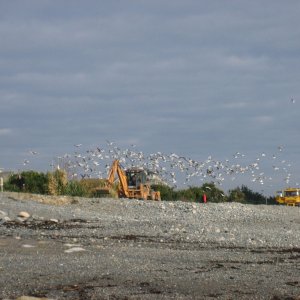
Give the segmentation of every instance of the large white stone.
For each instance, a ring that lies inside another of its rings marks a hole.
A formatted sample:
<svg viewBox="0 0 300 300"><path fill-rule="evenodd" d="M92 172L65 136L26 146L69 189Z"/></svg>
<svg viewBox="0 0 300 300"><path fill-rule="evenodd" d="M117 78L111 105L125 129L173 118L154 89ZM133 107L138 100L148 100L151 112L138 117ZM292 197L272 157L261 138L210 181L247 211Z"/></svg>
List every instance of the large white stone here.
<svg viewBox="0 0 300 300"><path fill-rule="evenodd" d="M19 211L18 217L25 218L29 218L30 216L30 214L29 213L25 211L21 211L20 213Z"/></svg>
<svg viewBox="0 0 300 300"><path fill-rule="evenodd" d="M74 247L69 249L68 249L63 252L68 253L76 252L85 251L85 249L81 247Z"/></svg>
<svg viewBox="0 0 300 300"><path fill-rule="evenodd" d="M54 300L49 298L44 298L44 297L42 298L38 297L26 296L22 296L20 297L19 297L15 300Z"/></svg>

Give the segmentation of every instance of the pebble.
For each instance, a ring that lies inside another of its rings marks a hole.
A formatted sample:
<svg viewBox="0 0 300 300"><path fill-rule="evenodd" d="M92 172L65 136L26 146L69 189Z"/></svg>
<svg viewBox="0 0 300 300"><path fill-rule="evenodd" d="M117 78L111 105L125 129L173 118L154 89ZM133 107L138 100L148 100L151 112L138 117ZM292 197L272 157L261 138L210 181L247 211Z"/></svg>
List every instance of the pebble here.
<svg viewBox="0 0 300 300"><path fill-rule="evenodd" d="M22 247L25 248L33 248L36 246L28 244L23 244Z"/></svg>
<svg viewBox="0 0 300 300"><path fill-rule="evenodd" d="M45 297L41 298L39 297L25 296L26 295L19 297L15 300L54 300L49 298L43 298Z"/></svg>
<svg viewBox="0 0 300 300"><path fill-rule="evenodd" d="M84 248L80 247L73 247L71 248L66 250L63 252L68 253L77 252L86 251Z"/></svg>
<svg viewBox="0 0 300 300"><path fill-rule="evenodd" d="M18 217L23 218L29 218L30 216L30 214L29 213L25 211L21 211L20 213L19 211Z"/></svg>
<svg viewBox="0 0 300 300"><path fill-rule="evenodd" d="M64 244L64 246L69 247L79 247L82 245L78 244L73 244L68 243Z"/></svg>
<svg viewBox="0 0 300 300"><path fill-rule="evenodd" d="M4 222L12 220L8 217L8 216L6 212L1 210L0 211L0 221L4 221Z"/></svg>

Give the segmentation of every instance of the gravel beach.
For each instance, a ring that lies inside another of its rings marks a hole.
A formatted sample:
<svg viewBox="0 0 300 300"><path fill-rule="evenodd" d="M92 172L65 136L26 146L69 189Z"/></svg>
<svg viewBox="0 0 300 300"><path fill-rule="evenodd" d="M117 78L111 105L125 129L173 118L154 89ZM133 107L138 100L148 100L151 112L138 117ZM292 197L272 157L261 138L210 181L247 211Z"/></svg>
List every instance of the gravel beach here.
<svg viewBox="0 0 300 300"><path fill-rule="evenodd" d="M52 299L274 299L300 299L300 207L294 207L263 205L244 205L236 203L198 203L95 198L91 199L26 195L5 192L0 194L0 299L16 299L22 296L28 296Z"/></svg>

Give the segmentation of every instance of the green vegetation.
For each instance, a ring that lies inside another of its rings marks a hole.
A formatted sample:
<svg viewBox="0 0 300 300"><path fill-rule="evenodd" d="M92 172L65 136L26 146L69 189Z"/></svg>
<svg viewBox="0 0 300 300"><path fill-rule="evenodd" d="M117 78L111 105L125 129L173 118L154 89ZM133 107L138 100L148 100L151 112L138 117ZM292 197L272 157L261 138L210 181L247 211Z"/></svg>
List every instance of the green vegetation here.
<svg viewBox="0 0 300 300"><path fill-rule="evenodd" d="M46 174L33 171L26 171L19 174L12 174L4 184L4 190L7 191L24 192L40 194L77 196L82 197L93 197L97 196L97 188L104 187L105 180L101 179L68 180L66 171L61 170L57 170ZM208 202L220 203L221 202L235 202L253 204L276 204L275 197L266 197L259 193L254 192L247 187L243 185L232 190L231 189L227 195L212 182L210 183L204 183L201 187L193 186L189 186L188 188L176 190L174 188L164 185L153 185L152 189L156 191L160 191L162 200L167 201L178 201L199 202L203 202L203 195L205 194ZM116 183L110 191L109 196L112 197L117 198L117 185Z"/></svg>
<svg viewBox="0 0 300 300"><path fill-rule="evenodd" d="M73 180L69 182L68 183L65 188L65 195L74 196L83 197L87 197L87 192L83 185L78 181Z"/></svg>
<svg viewBox="0 0 300 300"><path fill-rule="evenodd" d="M199 187L195 187L191 186L186 189L183 189L175 191L174 189L164 185L156 185L151 187L156 191L160 191L162 200L169 200L176 201L176 200L192 202L202 202L203 196L205 193L210 202L225 202L227 198L226 198L225 194L212 183L206 183Z"/></svg>
<svg viewBox="0 0 300 300"><path fill-rule="evenodd" d="M27 192L39 194L45 194L47 193L47 189L48 179L46 174L33 171L27 171L19 174L15 174L11 175L9 179L4 184L4 190L10 191L21 192Z"/></svg>
<svg viewBox="0 0 300 300"><path fill-rule="evenodd" d="M240 198L241 201L238 201L238 202L254 204L276 204L275 197L266 197L261 194L257 192L254 192L247 187L243 185L242 186L241 188L237 188L234 190L230 191L230 194L235 191L239 190ZM230 198L228 199L234 199L232 198L228 197Z"/></svg>
<svg viewBox="0 0 300 300"><path fill-rule="evenodd" d="M47 174L48 183L47 188L48 186L48 193L51 195L62 195L66 194L67 188L68 183L67 174L65 171L61 170L57 170L55 171Z"/></svg>
<svg viewBox="0 0 300 300"><path fill-rule="evenodd" d="M220 203L221 202L235 202L253 204L276 204L275 197L266 197L259 193L251 191L248 187L244 186L235 188L237 189L230 190L228 195L225 195L225 193L214 185L214 183L206 183L199 187L195 187L191 186L186 189L183 189L175 191L174 189L164 185L156 185L151 187L156 191L161 191L161 199L168 201L177 201L175 200L194 202L203 202L203 195L206 194L208 202Z"/></svg>

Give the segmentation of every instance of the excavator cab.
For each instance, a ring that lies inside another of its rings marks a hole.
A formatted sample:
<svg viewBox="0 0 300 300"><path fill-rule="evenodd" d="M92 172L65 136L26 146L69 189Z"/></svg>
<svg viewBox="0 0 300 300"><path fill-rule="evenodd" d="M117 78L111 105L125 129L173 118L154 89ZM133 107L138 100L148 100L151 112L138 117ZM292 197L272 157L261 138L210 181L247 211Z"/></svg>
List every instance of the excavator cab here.
<svg viewBox="0 0 300 300"><path fill-rule="evenodd" d="M130 188L137 188L142 184L146 184L147 180L147 175L145 171L137 169L129 169L128 171L127 169L125 173L126 175L128 186Z"/></svg>
<svg viewBox="0 0 300 300"><path fill-rule="evenodd" d="M125 196L129 198L140 199L148 200L146 199L152 199L151 196L150 184L147 181L147 174L145 170L137 168L130 168L125 171L125 174L127 183L127 187L121 185L119 190L119 194L120 196L127 195Z"/></svg>

